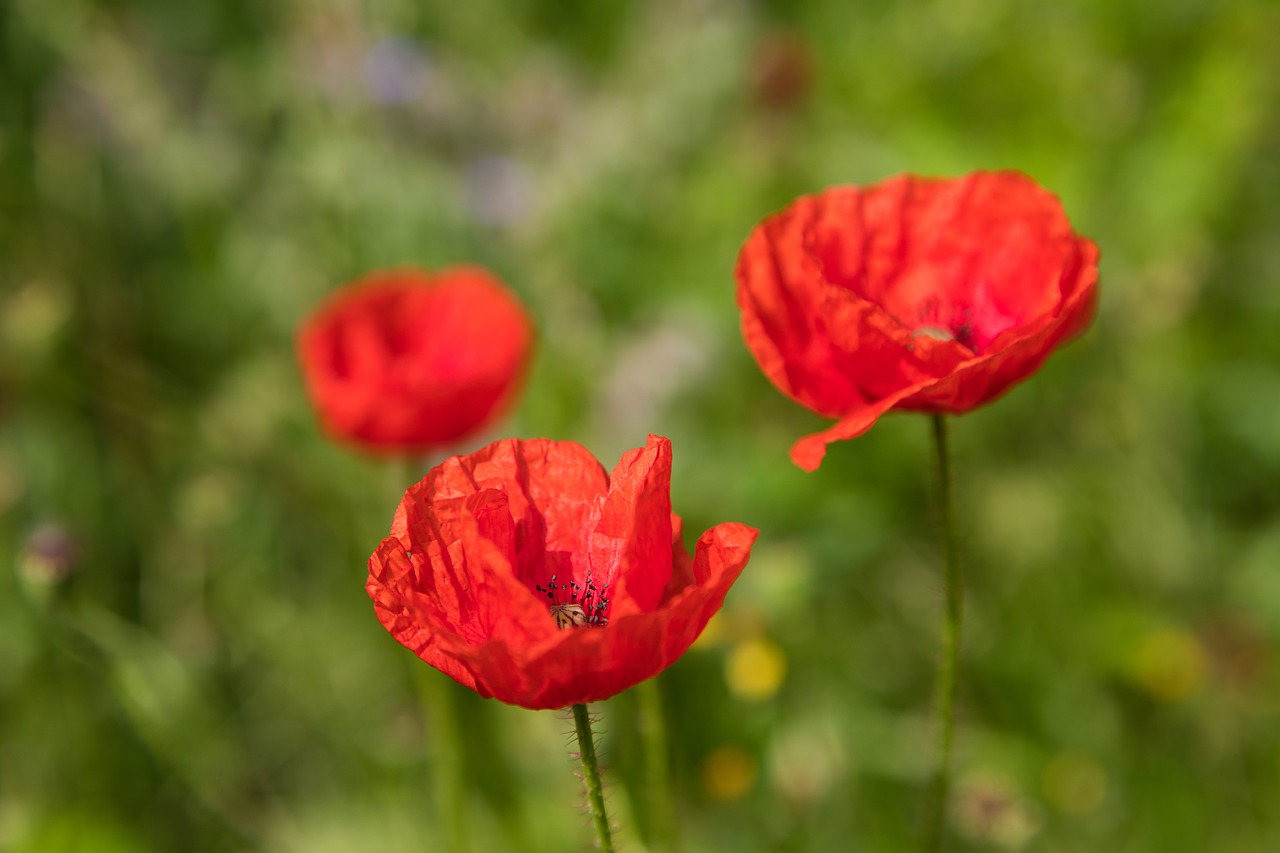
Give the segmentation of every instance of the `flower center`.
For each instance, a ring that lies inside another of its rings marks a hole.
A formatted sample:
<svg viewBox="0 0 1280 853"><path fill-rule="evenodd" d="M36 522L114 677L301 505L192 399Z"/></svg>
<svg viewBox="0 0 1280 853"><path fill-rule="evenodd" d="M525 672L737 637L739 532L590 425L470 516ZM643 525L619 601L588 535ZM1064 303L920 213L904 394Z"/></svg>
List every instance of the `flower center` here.
<svg viewBox="0 0 1280 853"><path fill-rule="evenodd" d="M937 340L954 340L972 350L976 349L972 344L973 328L965 324L956 329L952 329L929 325L917 327L913 333L914 338L927 337Z"/></svg>
<svg viewBox="0 0 1280 853"><path fill-rule="evenodd" d="M953 300L945 300L935 296L930 296L917 303L913 334L915 338L928 337L933 339L955 341L976 355L987 352L994 340L1007 330L1018 325L1018 319L999 305L987 285L983 284L974 289L973 293Z"/></svg>
<svg viewBox="0 0 1280 853"><path fill-rule="evenodd" d="M918 309L917 325L913 332L914 338L925 337L944 341L953 340L976 354L980 351L980 343L976 340L972 308L960 305L940 305L938 298L930 297L921 304Z"/></svg>
<svg viewBox="0 0 1280 853"><path fill-rule="evenodd" d="M588 569L584 586L575 581L559 582L556 575L552 575L546 587L535 585L537 591L544 594L549 602L549 611L559 630L586 626L603 627L608 624L606 614L610 599L604 595L605 588L598 585Z"/></svg>

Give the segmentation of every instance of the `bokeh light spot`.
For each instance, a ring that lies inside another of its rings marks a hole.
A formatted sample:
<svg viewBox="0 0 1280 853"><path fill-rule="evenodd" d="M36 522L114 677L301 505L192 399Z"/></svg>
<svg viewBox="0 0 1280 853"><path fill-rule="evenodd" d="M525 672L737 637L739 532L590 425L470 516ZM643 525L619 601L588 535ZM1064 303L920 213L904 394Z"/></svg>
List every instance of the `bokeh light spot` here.
<svg viewBox="0 0 1280 853"><path fill-rule="evenodd" d="M1132 662L1132 674L1137 683L1153 697L1161 701L1174 702L1187 698L1200 690L1205 681L1208 665L1206 652L1199 640L1183 630L1162 629L1148 633L1140 640L1135 650Z"/></svg>
<svg viewBox="0 0 1280 853"><path fill-rule="evenodd" d="M1067 751L1055 755L1045 768L1043 783L1047 799L1057 809L1065 814L1082 815L1097 809L1104 800L1107 790L1107 779L1105 771L1095 759L1082 753Z"/></svg>
<svg viewBox="0 0 1280 853"><path fill-rule="evenodd" d="M777 692L786 675L786 656L777 644L766 638L756 638L737 643L730 652L726 662L726 680L731 691L740 698L750 700L762 700L770 697Z"/></svg>
<svg viewBox="0 0 1280 853"><path fill-rule="evenodd" d="M758 774L757 760L742 748L734 746L721 746L707 755L701 763L701 776L705 792L712 800L727 801L739 798L750 790L755 784Z"/></svg>

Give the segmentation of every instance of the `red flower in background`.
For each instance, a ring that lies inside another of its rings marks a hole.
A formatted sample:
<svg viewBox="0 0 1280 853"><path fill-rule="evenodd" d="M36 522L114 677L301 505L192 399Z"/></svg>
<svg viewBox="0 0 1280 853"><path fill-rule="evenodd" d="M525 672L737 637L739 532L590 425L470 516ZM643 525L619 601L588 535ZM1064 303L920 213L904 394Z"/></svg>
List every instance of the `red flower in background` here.
<svg viewBox="0 0 1280 853"><path fill-rule="evenodd" d="M680 521L670 506L671 446L669 440L651 435L645 447L627 452L610 475L580 444L543 439L498 441L473 454L448 459L405 493L387 537L370 558L367 588L380 621L396 639L434 667L484 696L532 709L549 709L606 699L658 673L682 655L702 631L747 562L757 531L736 523L720 524L700 536L692 559L680 542Z"/></svg>
<svg viewBox="0 0 1280 853"><path fill-rule="evenodd" d="M963 413L991 401L1036 370L1052 350L1082 331L1095 314L1098 249L1092 242L1074 233L1058 199L1022 174L977 172L955 180L900 176L870 187L839 187L801 198L757 227L745 243L736 266L737 296L746 343L770 380L786 394L817 413L840 419L833 427L795 443L792 460L806 471L819 467L828 443L860 435L891 408Z"/></svg>
<svg viewBox="0 0 1280 853"><path fill-rule="evenodd" d="M532 325L519 301L488 272L476 267L458 266L433 274L411 268L373 273L333 294L303 325L298 340L298 352L309 394L324 426L332 434L374 452L390 454L415 453L450 445L479 431L500 416L521 386L531 351Z"/></svg>

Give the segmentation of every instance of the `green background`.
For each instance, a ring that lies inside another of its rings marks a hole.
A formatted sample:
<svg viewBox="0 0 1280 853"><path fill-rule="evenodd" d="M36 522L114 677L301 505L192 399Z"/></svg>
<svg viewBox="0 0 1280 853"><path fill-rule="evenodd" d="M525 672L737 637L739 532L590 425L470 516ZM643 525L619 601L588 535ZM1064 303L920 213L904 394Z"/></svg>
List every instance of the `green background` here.
<svg viewBox="0 0 1280 853"><path fill-rule="evenodd" d="M508 434L578 440L609 466L653 431L674 441L673 499L690 535L729 519L762 529L755 555L711 635L660 679L669 717L679 833L684 850L910 850L930 761L929 707L941 605L927 418L894 414L806 475L787 461L790 442L824 424L770 387L739 340L731 267L751 226L804 192L906 172L952 175L978 168L1021 168L1060 196L1077 229L1101 246L1101 307L1094 327L1003 400L952 422L968 592L952 850L1260 851L1280 848L1280 7L1262 0L818 2L479 0L460 2L9 0L0 4L0 556L0 849L22 851L441 850L428 764L439 754L418 708L415 678L436 677L380 628L363 588L366 558L385 534L407 476L401 468L338 448L320 434L302 391L292 343L298 321L331 289L375 267L479 262L492 268L526 301L540 331L528 392L509 419L459 451ZM457 689L470 787L461 806L478 850L580 850L591 843L559 713L515 710ZM600 705L612 811L628 850L647 850L633 696ZM77 544L76 574L59 585L38 580L29 537L52 524ZM780 652L787 672L778 689L754 696L726 675L750 648Z"/></svg>

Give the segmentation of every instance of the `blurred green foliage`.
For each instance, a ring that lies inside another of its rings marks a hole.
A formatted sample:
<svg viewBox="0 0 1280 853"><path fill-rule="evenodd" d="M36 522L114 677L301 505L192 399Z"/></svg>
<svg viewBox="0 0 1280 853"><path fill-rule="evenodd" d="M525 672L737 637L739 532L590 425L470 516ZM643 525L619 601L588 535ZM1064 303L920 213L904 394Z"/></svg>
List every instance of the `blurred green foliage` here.
<svg viewBox="0 0 1280 853"><path fill-rule="evenodd" d="M1258 851L1280 849L1280 243L1280 8L1268 0L839 2L469 0L465 3L9 0L0 5L0 548L13 559L0 576L0 849L24 851L430 850L441 836L427 769L435 752L412 686L421 665L382 630L362 589L367 556L386 533L405 473L333 445L319 434L302 394L291 346L296 323L330 288L378 266L476 261L492 267L526 300L540 327L540 352L524 401L510 421L471 446L507 434L580 440L608 465L652 431L674 440L674 501L691 535L726 519L762 528L756 555L708 637L662 678L684 850L909 850L930 760L929 705L940 603L925 419L891 416L806 476L787 461L789 443L822 423L769 387L739 341L731 272L738 247L756 221L805 191L892 175L1018 167L1061 195L1077 228L1102 246L1102 307L1095 327L999 403L954 422L969 600L952 850ZM565 747L568 720L485 702L458 687L476 850L577 850L589 837ZM601 706L614 816L630 849L647 849L633 696ZM781 685L734 677L765 660Z"/></svg>

